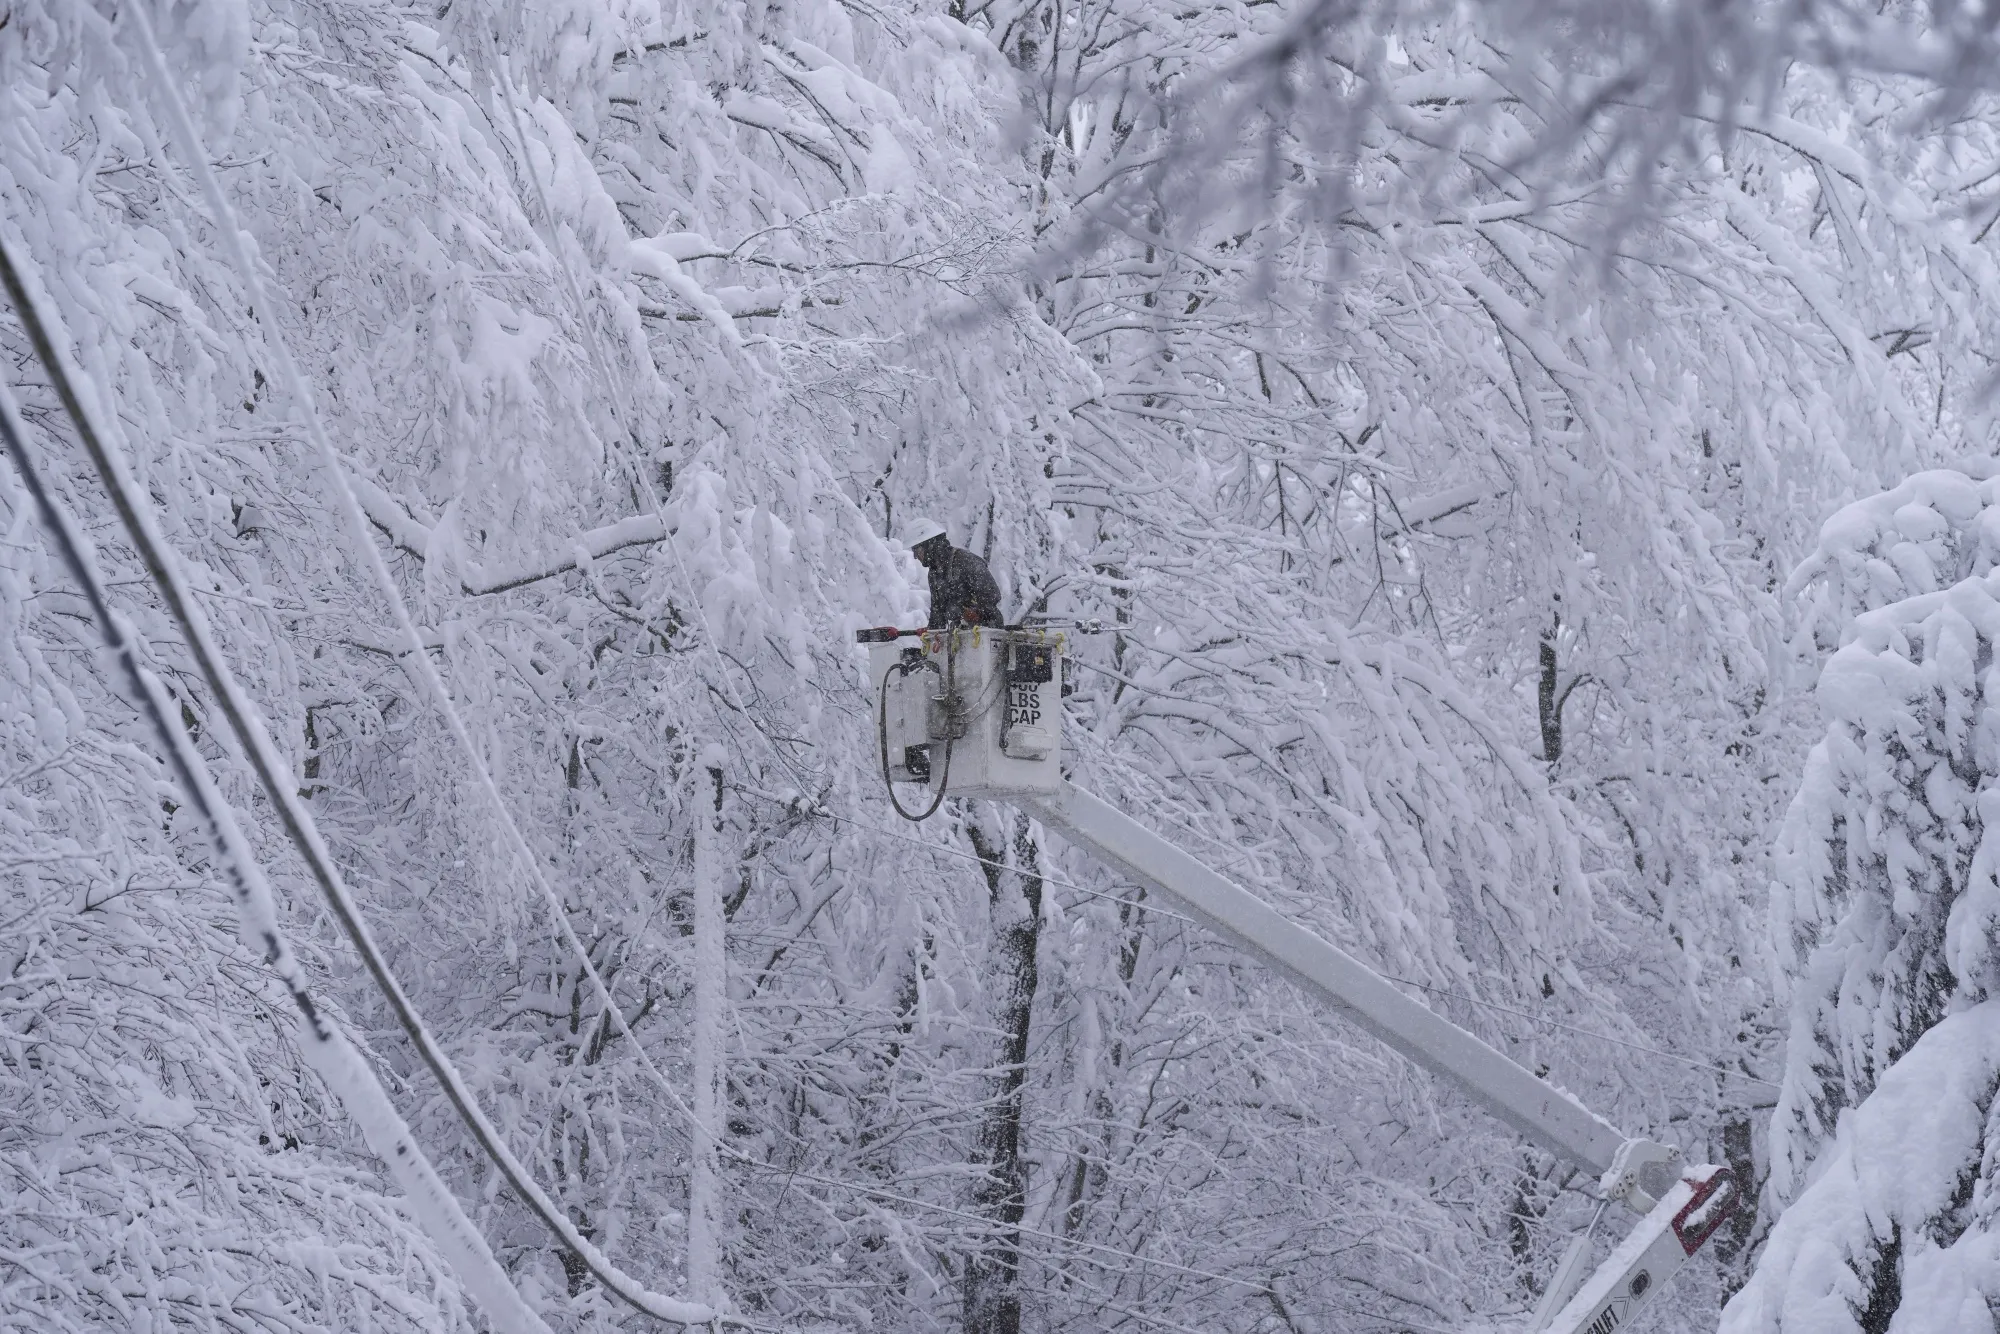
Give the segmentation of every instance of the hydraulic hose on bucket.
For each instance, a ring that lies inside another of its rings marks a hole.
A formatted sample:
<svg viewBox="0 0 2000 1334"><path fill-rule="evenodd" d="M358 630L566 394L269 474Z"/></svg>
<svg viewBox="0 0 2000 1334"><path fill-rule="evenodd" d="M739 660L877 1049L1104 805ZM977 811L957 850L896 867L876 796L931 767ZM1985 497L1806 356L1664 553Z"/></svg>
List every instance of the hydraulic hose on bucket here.
<svg viewBox="0 0 2000 1334"><path fill-rule="evenodd" d="M954 741L948 730L942 742L943 754L935 779L935 793L928 807L916 814L902 806L895 790L888 751L887 720L887 705L891 680L918 670L925 670L942 675L946 700L955 698L955 652L951 635L945 637L947 670L940 674L936 663L927 657L918 665L905 660L891 664L884 678L878 697L878 748L882 774L891 805L899 816L911 822L921 822L937 812L946 794Z"/></svg>

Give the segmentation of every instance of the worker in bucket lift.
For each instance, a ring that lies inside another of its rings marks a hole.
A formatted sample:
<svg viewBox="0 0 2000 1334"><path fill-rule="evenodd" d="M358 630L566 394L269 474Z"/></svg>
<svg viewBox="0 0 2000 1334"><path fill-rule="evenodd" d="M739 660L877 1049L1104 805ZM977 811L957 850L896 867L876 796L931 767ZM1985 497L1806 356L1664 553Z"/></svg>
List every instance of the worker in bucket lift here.
<svg viewBox="0 0 2000 1334"><path fill-rule="evenodd" d="M904 536L916 558L928 571L930 608L927 626L932 629L952 629L963 625L1001 626L999 589L985 561L971 552L951 546L944 526L928 518L912 520Z"/></svg>

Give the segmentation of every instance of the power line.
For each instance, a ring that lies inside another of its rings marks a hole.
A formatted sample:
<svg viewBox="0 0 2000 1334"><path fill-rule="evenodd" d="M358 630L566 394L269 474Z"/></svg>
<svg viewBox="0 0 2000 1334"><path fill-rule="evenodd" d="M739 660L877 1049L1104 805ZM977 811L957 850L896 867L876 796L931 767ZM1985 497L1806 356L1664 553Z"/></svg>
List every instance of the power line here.
<svg viewBox="0 0 2000 1334"><path fill-rule="evenodd" d="M654 1293L616 1268L575 1227L513 1155L427 1030L383 961L294 788L279 780L284 766L239 696L233 679L200 630L199 612L178 593L171 567L161 558L102 450L95 453L107 486L121 495L121 511L141 548L152 552L147 564L196 650L206 680L217 695L268 796L351 940L369 963L370 973L477 1143L540 1222L612 1293L647 1315L678 1323L709 1323L722 1317L710 1308ZM367 523L280 328L269 321L274 308L242 243L242 230L216 178L199 134L168 73L145 6L126 6L138 34L137 51L190 172L199 183L225 253L244 286L255 319L267 330L266 347L298 407L366 567L384 593L411 652L411 669L431 687L483 790L498 810L513 851L552 905L557 921L622 1029L625 1017L608 995L471 741L424 648L424 644L371 537ZM62 374L61 360L45 334L37 344L52 375ZM64 399L80 431L95 439L73 392ZM23 319L35 319L31 302L22 304Z"/></svg>
<svg viewBox="0 0 2000 1334"><path fill-rule="evenodd" d="M335 501L348 520L352 537L411 650L405 659L433 698L498 819L517 861L540 891L555 926L579 962L598 999L647 1072L691 1125L698 1123L632 1029L575 930L473 743L451 696L424 649L423 640L369 533L368 523L328 437L280 328L271 324L266 341L329 476ZM609 1291L648 1315L682 1323L704 1323L720 1318L733 1325L750 1323L700 1306L646 1291L610 1264L541 1193L539 1187L516 1162L463 1089L453 1090L458 1078L441 1051L433 1053L428 1035L411 1008L405 1025L477 1139L544 1224L580 1259ZM165 73L147 16L133 9L145 45L141 54L164 102L189 169L201 186L226 252L260 315L271 308L258 274L241 247L241 231L212 171L198 133ZM689 572L649 480L639 468L636 476L651 498L703 628L703 639L735 704L805 790L805 780L762 729L734 689ZM561 253L555 255L599 366L615 398L618 390L596 347L595 331L582 307L580 293ZM541 197L508 81L509 103L525 169ZM396 986L384 967L377 985ZM301 810L296 813L309 825L310 817ZM505 81L504 66L495 69ZM726 730L734 731L717 712Z"/></svg>
<svg viewBox="0 0 2000 1334"><path fill-rule="evenodd" d="M547 1334L546 1327L521 1299L478 1231L437 1175L367 1064L313 1000L303 971L281 931L269 882L173 710L158 677L141 665L129 621L114 611L81 537L43 482L12 398L0 382L0 432L14 458L136 699L148 717L186 799L202 817L234 886L245 935L255 935L301 1014L306 1057L338 1090L401 1185L454 1271L497 1326L527 1334ZM323 889L330 885L329 904L400 1020L417 1030L426 1059L434 1054L406 1000L327 862L315 834L295 824L286 786L272 782L276 765L166 553L116 459L109 453L88 415L4 243L0 243L0 278L131 538L250 763ZM445 1088L463 1114L463 1090L453 1077Z"/></svg>

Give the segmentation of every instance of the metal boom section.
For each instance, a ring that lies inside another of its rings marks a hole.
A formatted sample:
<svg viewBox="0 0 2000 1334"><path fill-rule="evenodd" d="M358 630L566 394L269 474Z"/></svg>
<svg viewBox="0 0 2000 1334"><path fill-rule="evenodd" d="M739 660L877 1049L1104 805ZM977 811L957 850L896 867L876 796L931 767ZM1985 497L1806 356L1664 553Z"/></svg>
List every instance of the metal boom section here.
<svg viewBox="0 0 2000 1334"><path fill-rule="evenodd" d="M1600 1192L1645 1216L1636 1228L1587 1278L1583 1270L1590 1234L1577 1236L1552 1279L1528 1328L1560 1334L1611 1334L1622 1327L1708 1239L1736 1207L1735 1189L1727 1170L1706 1165L1681 1175L1677 1150L1626 1135L1489 1044L1405 995L1361 961L1281 915L1268 904L1102 800L1064 781L1042 791L1014 793L1012 802L1081 848L1169 898L1214 931L1283 973L1392 1048L1458 1088L1530 1141L1598 1174ZM1651 1184L1657 1198L1639 1182L1645 1168L1658 1168L1667 1180Z"/></svg>
<svg viewBox="0 0 2000 1334"><path fill-rule="evenodd" d="M1275 909L1097 797L1066 782L1053 794L1016 796L1014 803L1077 845L1175 901L1221 935L1275 967L1398 1052L1458 1087L1532 1142L1601 1176L1610 1169L1629 1137L1492 1046L1400 992L1362 962L1281 915Z"/></svg>

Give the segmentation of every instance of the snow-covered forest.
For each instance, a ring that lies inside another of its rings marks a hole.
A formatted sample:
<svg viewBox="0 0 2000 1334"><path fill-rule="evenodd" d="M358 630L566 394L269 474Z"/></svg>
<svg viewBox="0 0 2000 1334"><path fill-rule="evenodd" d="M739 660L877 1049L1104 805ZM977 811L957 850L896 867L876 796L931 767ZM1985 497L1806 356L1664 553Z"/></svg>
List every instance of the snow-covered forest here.
<svg viewBox="0 0 2000 1334"><path fill-rule="evenodd" d="M992 566L1005 612L1103 624L1072 638L1063 706L1067 774L1622 1127L1734 1171L1748 1204L1648 1310L1645 1328L1767 1334L1991 1332L2000 1320L2000 475L1992 412L2000 334L2000 22L1986 5L1750 0L1215 0L0 0L0 246L21 290L0 305L0 410L18 439L0 466L0 1330L281 1331L648 1330L1456 1334L1525 1327L1598 1185L1163 902L999 801L952 800L919 825L889 809L859 627L922 624L926 583L902 536L923 515Z"/></svg>

